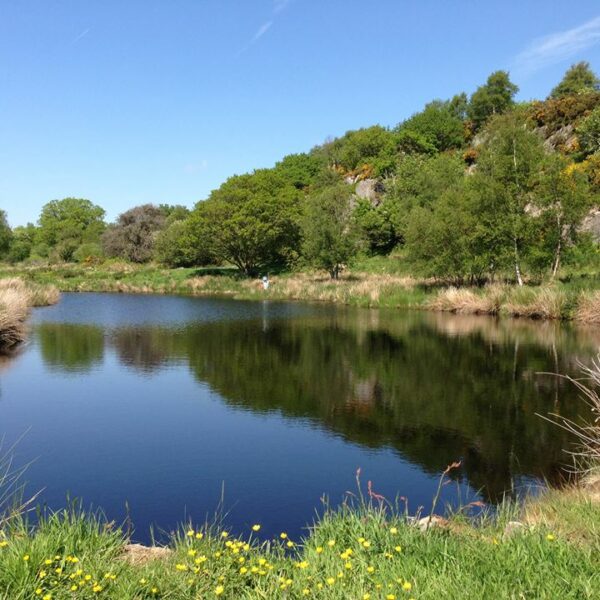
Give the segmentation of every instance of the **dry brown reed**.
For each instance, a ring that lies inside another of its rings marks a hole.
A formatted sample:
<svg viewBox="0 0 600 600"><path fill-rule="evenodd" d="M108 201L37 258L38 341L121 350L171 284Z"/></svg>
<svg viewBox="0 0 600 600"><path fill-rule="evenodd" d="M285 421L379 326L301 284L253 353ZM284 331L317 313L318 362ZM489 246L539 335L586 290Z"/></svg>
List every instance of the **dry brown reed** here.
<svg viewBox="0 0 600 600"><path fill-rule="evenodd" d="M432 310L451 312L459 314L485 314L494 315L499 313L502 303L502 299L505 293L504 287L497 285L491 285L479 290L475 291L471 289L451 287L442 290L431 300L427 303L427 307Z"/></svg>
<svg viewBox="0 0 600 600"><path fill-rule="evenodd" d="M0 279L0 350L8 350L25 339L26 331L26 322L31 306L44 306L56 303L59 298L59 293L57 288L53 286L44 286L36 284L29 284L18 278Z"/></svg>
<svg viewBox="0 0 600 600"><path fill-rule="evenodd" d="M566 302L566 295L560 290L549 287L545 287L534 290L528 289L522 290L518 289L514 290L502 307L503 312L514 317L523 317L535 319L563 319Z"/></svg>
<svg viewBox="0 0 600 600"><path fill-rule="evenodd" d="M575 317L577 321L588 323L600 323L600 291L599 290L592 292L584 292L580 295Z"/></svg>
<svg viewBox="0 0 600 600"><path fill-rule="evenodd" d="M552 419L562 427L573 434L580 444L578 450L572 453L576 460L576 464L580 474L598 476L600 468L600 354L592 362L590 366L580 365L584 376L579 379L567 377L580 391L584 400L589 405L591 417L585 422L576 422L557 414L551 415Z"/></svg>

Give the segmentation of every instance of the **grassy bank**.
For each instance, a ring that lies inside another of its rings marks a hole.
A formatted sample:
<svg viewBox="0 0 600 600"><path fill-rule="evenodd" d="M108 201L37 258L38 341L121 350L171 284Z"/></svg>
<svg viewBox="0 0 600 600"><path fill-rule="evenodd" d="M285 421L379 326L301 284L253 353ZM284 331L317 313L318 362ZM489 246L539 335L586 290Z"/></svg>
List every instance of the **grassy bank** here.
<svg viewBox="0 0 600 600"><path fill-rule="evenodd" d="M259 524L248 523L247 531L237 537L216 526L188 526L172 537L166 549L131 547L122 531L96 516L73 510L45 517L34 531L20 517L6 522L0 531L0 597L8 600L86 598L136 599L259 598L395 599L414 598L596 598L600 585L600 505L589 491L573 487L567 492L552 491L519 507L506 505L495 515L472 522L459 514L426 530L405 515L379 506L376 500L325 514L309 531L303 540L290 540L284 532L276 539L260 541Z"/></svg>
<svg viewBox="0 0 600 600"><path fill-rule="evenodd" d="M26 331L26 321L31 307L49 305L57 302L59 298L58 290L55 286L37 284L31 281L26 282L21 279L13 277L11 278L0 279L0 351L6 351L25 339Z"/></svg>
<svg viewBox="0 0 600 600"><path fill-rule="evenodd" d="M180 294L203 296L226 296L238 299L261 299L321 302L367 307L396 308L418 308L467 314L483 314L542 319L575 320L584 323L600 323L600 279L591 277L565 282L558 281L550 285L527 285L523 287L496 284L477 288L457 288L432 280L419 280L388 268L380 262L366 263L343 274L339 280L333 280L321 273L289 273L272 276L269 290L263 290L260 280L241 278L234 269L167 269L151 265L140 266L124 263L107 263L96 266L58 265L39 267L0 267L0 276L18 276L37 284L54 286L63 291Z"/></svg>

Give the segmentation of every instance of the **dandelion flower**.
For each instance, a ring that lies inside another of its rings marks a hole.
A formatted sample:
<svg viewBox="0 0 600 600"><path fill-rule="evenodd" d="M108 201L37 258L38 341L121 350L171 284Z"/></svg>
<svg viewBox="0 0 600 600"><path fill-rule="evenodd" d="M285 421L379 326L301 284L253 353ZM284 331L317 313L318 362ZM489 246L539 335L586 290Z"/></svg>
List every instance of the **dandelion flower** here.
<svg viewBox="0 0 600 600"><path fill-rule="evenodd" d="M332 577L330 577L326 579L326 581L329 585L333 585L335 583L335 579Z"/></svg>
<svg viewBox="0 0 600 600"><path fill-rule="evenodd" d="M390 533L395 535L396 534L398 533L398 529L395 527L391 527L390 529Z"/></svg>
<svg viewBox="0 0 600 600"><path fill-rule="evenodd" d="M224 586L220 585L218 585L215 589L215 595L218 595L216 596L223 594L224 590Z"/></svg>
<svg viewBox="0 0 600 600"><path fill-rule="evenodd" d="M323 551L324 550L322 546L320 546L316 548L316 550L317 554L321 554Z"/></svg>
<svg viewBox="0 0 600 600"><path fill-rule="evenodd" d="M229 532L224 531L221 533L221 537L223 538L227 538L229 534L227 533Z"/></svg>
<svg viewBox="0 0 600 600"><path fill-rule="evenodd" d="M23 559L25 562L29 561L30 557L29 554L25 554L23 557Z"/></svg>
<svg viewBox="0 0 600 600"><path fill-rule="evenodd" d="M403 590L408 591L409 591L412 589L412 585L410 582L406 581L405 581L402 586Z"/></svg>
<svg viewBox="0 0 600 600"><path fill-rule="evenodd" d="M546 538L549 541L553 541L555 540L555 536L552 534L548 534L547 533Z"/></svg>
<svg viewBox="0 0 600 600"><path fill-rule="evenodd" d="M329 547L333 547L335 544L336 543L335 540L331 539L327 542L327 544Z"/></svg>
<svg viewBox="0 0 600 600"><path fill-rule="evenodd" d="M257 532L261 529L261 525L260 524L256 524L252 526L252 530L256 532Z"/></svg>

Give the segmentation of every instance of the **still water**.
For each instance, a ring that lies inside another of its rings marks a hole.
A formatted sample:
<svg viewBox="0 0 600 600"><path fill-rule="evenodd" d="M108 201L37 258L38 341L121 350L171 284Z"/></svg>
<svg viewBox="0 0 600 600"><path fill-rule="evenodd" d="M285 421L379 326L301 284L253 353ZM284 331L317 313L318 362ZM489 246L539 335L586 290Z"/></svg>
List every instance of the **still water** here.
<svg viewBox="0 0 600 600"><path fill-rule="evenodd" d="M81 499L86 506L101 507L110 520L132 519L135 540L148 541L151 527L168 532L187 519L199 522L213 515L223 496L227 525L239 533L260 522L266 537L284 530L298 537L322 507L323 496L335 505L356 491L355 473L360 466L363 485L372 480L373 490L391 499L406 497L411 511L431 504L440 472L452 461L463 461L451 484L444 487L441 501L453 504L480 499L491 503L560 478L570 440L566 433L537 416L551 412L577 419L586 409L570 383L542 372L578 374L578 361L588 362L600 347L600 331L556 324L415 312L362 310L326 306L179 297L96 294L64 294L59 305L35 310L30 340L18 355L0 363L0 430L5 449L17 440L16 463L30 463L25 474L29 494L42 490L39 500L54 509L65 505L68 497Z"/></svg>

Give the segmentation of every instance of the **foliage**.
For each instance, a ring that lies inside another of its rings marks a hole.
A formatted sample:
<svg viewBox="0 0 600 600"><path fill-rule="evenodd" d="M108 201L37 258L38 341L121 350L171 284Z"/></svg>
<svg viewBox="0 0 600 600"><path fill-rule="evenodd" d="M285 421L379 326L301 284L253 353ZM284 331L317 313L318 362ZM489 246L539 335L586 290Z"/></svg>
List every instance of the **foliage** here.
<svg viewBox="0 0 600 600"><path fill-rule="evenodd" d="M164 215L166 220L166 224L168 225L176 221L180 221L184 220L189 216L190 212L188 208L182 205L159 204L158 208L161 210Z"/></svg>
<svg viewBox="0 0 600 600"><path fill-rule="evenodd" d="M408 220L412 210L418 207L430 207L444 191L456 185L464 179L464 166L459 154L446 154L430 157L415 155L406 155L399 163L395 176L386 181L386 190L380 211L389 215L389 221L393 229L395 239L400 243L404 240Z"/></svg>
<svg viewBox="0 0 600 600"><path fill-rule="evenodd" d="M529 116L537 126L546 128L548 134L552 133L564 126L571 124L576 124L578 120L585 117L595 108L600 105L600 93L595 91L551 99L541 102L539 101L533 102L528 112Z"/></svg>
<svg viewBox="0 0 600 600"><path fill-rule="evenodd" d="M497 115L503 113L513 105L513 97L518 92L518 87L510 81L508 72L504 71L496 71L489 76L485 84L481 86L472 94L467 112L469 117L473 122L477 130L493 115Z"/></svg>
<svg viewBox="0 0 600 600"><path fill-rule="evenodd" d="M30 257L36 240L37 228L32 224L30 223L26 226L21 226L15 227L12 233L12 238L8 255L8 261L14 263L23 261Z"/></svg>
<svg viewBox="0 0 600 600"><path fill-rule="evenodd" d="M301 194L281 173L264 169L245 175L231 177L217 190L213 191L208 199L197 204L190 218L191 233L198 239L198 244L219 261L234 263L245 275L256 275L262 270L291 264L295 260L299 241L299 227L298 223Z"/></svg>
<svg viewBox="0 0 600 600"><path fill-rule="evenodd" d="M592 70L588 62L580 62L573 65L568 69L560 83L551 91L549 97L553 99L561 98L567 96L593 91L598 91L600 88L600 80Z"/></svg>
<svg viewBox="0 0 600 600"><path fill-rule="evenodd" d="M350 187L343 185L339 185L308 197L302 222L303 244L303 255L310 264L318 268L325 269L330 275L332 279L337 279L342 269L355 254L357 250L357 242L352 211Z"/></svg>
<svg viewBox="0 0 600 600"><path fill-rule="evenodd" d="M397 142L394 134L384 127L378 125L371 127L348 132L343 136L325 145L316 154L323 153L330 165L336 167L341 167L347 174L359 168L366 165L372 168L372 175L377 176L384 175L393 170L395 162Z"/></svg>
<svg viewBox="0 0 600 600"><path fill-rule="evenodd" d="M398 132L409 131L419 136L438 151L443 151L462 147L464 143L464 127L463 120L458 116L464 110L458 98L454 103L436 100L427 104L423 110L402 123L398 128Z"/></svg>
<svg viewBox="0 0 600 600"><path fill-rule="evenodd" d="M316 154L299 153L301 154L293 154L286 156L279 162L275 166L275 171L279 173L290 183L296 188L300 190L307 189L317 181L321 171L325 168L325 164Z"/></svg>
<svg viewBox="0 0 600 600"><path fill-rule="evenodd" d="M85 242L97 242L105 228L104 217L105 211L100 206L94 205L90 200L75 198L67 198L60 200L54 200L46 204L42 209L39 220L39 226L36 236L36 241L44 243L49 247L55 249L57 255L61 260L70 261L78 246Z"/></svg>
<svg viewBox="0 0 600 600"><path fill-rule="evenodd" d="M471 205L471 199L464 189L456 188L443 192L429 208L418 207L410 213L406 236L406 245L409 259L417 271L426 276L431 276L462 283L467 280L471 283L481 282L488 267L485 255L476 251L473 233L476 227L475 215Z"/></svg>
<svg viewBox="0 0 600 600"><path fill-rule="evenodd" d="M189 220L184 221L178 220L173 222L159 233L157 237L154 252L154 258L158 261L170 267L185 267L210 264L215 262L207 247L203 244L203 240L194 235L195 232Z"/></svg>
<svg viewBox="0 0 600 600"><path fill-rule="evenodd" d="M577 127L577 132L580 148L584 155L594 154L600 152L600 104L590 112L591 113L582 120Z"/></svg>
<svg viewBox="0 0 600 600"><path fill-rule="evenodd" d="M12 238L12 232L7 220L6 212L0 209L0 258L3 258L8 252L11 244Z"/></svg>
<svg viewBox="0 0 600 600"><path fill-rule="evenodd" d="M102 236L102 245L104 253L109 257L117 257L140 263L147 262L152 259L155 241L158 233L165 225L166 218L163 210L151 204L146 204L130 209L119 216L116 223L109 226Z"/></svg>
<svg viewBox="0 0 600 600"><path fill-rule="evenodd" d="M98 243L85 243L78 247L74 252L72 256L72 260L78 263L86 262L90 262L101 259L104 255L101 245Z"/></svg>
<svg viewBox="0 0 600 600"><path fill-rule="evenodd" d="M392 220L392 216L387 206L383 205L374 206L368 199L359 199L354 210L354 218L361 235L366 242L369 250L373 254L387 254L401 241L397 233Z"/></svg>

